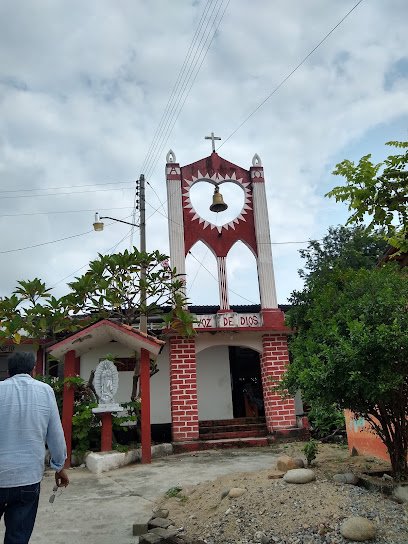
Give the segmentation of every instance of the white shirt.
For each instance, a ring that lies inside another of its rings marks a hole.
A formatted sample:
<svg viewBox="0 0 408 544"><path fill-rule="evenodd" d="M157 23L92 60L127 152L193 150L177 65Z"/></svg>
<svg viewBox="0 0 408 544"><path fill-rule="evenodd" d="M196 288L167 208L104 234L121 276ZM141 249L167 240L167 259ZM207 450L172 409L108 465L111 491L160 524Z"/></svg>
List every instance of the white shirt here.
<svg viewBox="0 0 408 544"><path fill-rule="evenodd" d="M19 487L40 482L43 476L46 442L51 453L51 467L58 472L62 469L67 456L65 440L54 393L51 387L44 383L36 380L27 374L18 374L0 383L0 487Z"/></svg>

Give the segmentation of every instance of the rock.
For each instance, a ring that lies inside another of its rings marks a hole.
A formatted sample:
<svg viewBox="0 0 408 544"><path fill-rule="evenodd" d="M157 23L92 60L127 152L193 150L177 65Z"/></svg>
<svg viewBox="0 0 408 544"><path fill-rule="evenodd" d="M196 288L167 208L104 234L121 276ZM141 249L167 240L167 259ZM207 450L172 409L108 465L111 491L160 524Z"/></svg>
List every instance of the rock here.
<svg viewBox="0 0 408 544"><path fill-rule="evenodd" d="M231 488L228 494L229 499L233 498L237 498L241 496L246 493L246 489L242 488Z"/></svg>
<svg viewBox="0 0 408 544"><path fill-rule="evenodd" d="M150 530L149 533L152 533L158 536L167 541L167 540L171 538L176 534L175 530L164 529L159 527Z"/></svg>
<svg viewBox="0 0 408 544"><path fill-rule="evenodd" d="M144 534L139 537L139 544L158 544L162 542L163 541L161 537L152 533L146 533L148 534Z"/></svg>
<svg viewBox="0 0 408 544"><path fill-rule="evenodd" d="M269 536L268 538L265 534L264 536L262 536L261 540L261 544L270 544L271 540L270 542Z"/></svg>
<svg viewBox="0 0 408 544"><path fill-rule="evenodd" d="M303 538L303 544L315 544L315 540L313 536L309 535L305 535Z"/></svg>
<svg viewBox="0 0 408 544"><path fill-rule="evenodd" d="M303 459L299 458L295 458L294 460L295 460L297 467L298 468L304 468L305 466Z"/></svg>
<svg viewBox="0 0 408 544"><path fill-rule="evenodd" d="M359 481L360 479L355 474L351 473L345 473L341 474L334 474L333 479L336 483L341 484L345 484L356 485Z"/></svg>
<svg viewBox="0 0 408 544"><path fill-rule="evenodd" d="M355 447L354 445L351 450L350 454L353 458L353 456L357 456L359 455L358 451Z"/></svg>
<svg viewBox="0 0 408 544"><path fill-rule="evenodd" d="M277 459L277 468L279 471L286 472L289 470L298 468L298 466L294 458L287 456L282 456Z"/></svg>
<svg viewBox="0 0 408 544"><path fill-rule="evenodd" d="M153 512L151 519L156 518L160 518L167 519L169 515L169 510L165 509L158 509Z"/></svg>
<svg viewBox="0 0 408 544"><path fill-rule="evenodd" d="M400 485L395 488L394 493L394 497L401 501L405 503L408 503L408 486L402 486Z"/></svg>
<svg viewBox="0 0 408 544"><path fill-rule="evenodd" d="M376 533L374 525L371 521L365 518L361 517L355 517L347 519L341 526L340 531L343 537L359 542L363 542L375 538Z"/></svg>
<svg viewBox="0 0 408 544"><path fill-rule="evenodd" d="M254 540L257 542L261 542L262 544L262 538L266 536L265 535L262 531L257 531L254 536Z"/></svg>
<svg viewBox="0 0 408 544"><path fill-rule="evenodd" d="M288 483L301 484L308 483L315 480L315 473L310 469L292 469L287 472L283 477L284 481Z"/></svg>
<svg viewBox="0 0 408 544"><path fill-rule="evenodd" d="M148 519L143 520L142 516L137 522L133 523L133 535L135 536L139 536L143 534L148 532Z"/></svg>
<svg viewBox="0 0 408 544"><path fill-rule="evenodd" d="M165 529L172 525L175 525L174 521L158 517L151 519L148 524L148 528L151 529L158 527Z"/></svg>
<svg viewBox="0 0 408 544"><path fill-rule="evenodd" d="M275 472L277 473L272 473L268 475L268 479L278 479L283 478L284 474L282 471L281 473Z"/></svg>
<svg viewBox="0 0 408 544"><path fill-rule="evenodd" d="M227 488L221 491L221 500L227 496L228 496L229 493L231 488Z"/></svg>

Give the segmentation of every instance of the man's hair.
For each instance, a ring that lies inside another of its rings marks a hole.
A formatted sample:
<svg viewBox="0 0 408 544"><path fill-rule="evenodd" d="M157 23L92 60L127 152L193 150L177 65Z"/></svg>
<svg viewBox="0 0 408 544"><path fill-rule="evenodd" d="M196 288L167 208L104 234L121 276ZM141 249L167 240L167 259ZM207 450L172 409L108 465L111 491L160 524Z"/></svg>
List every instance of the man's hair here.
<svg viewBox="0 0 408 544"><path fill-rule="evenodd" d="M18 352L14 352L8 359L8 372L10 377L11 377L17 374L30 374L34 368L36 364L36 359L34 353L30 352L25 352L22 351Z"/></svg>

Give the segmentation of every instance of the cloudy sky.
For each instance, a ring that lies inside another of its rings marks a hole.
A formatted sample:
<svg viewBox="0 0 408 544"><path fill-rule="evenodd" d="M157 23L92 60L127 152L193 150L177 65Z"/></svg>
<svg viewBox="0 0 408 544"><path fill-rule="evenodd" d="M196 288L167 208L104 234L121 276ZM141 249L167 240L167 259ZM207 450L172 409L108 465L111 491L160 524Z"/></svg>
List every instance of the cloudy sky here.
<svg viewBox="0 0 408 544"><path fill-rule="evenodd" d="M86 264L99 253L129 248L129 226L107 220L103 234L92 231L93 212L131 221L135 181L143 171L147 176L147 248L168 252L164 166L167 149L172 148L182 166L211 154L211 144L203 138L213 131L223 139L218 154L248 170L255 152L260 155L265 171L272 243L276 277L278 301L284 303L292 290L301 286L297 271L302 264L297 253L302 244L281 244L323 237L329 226L345 222L348 210L323 195L341 180L330 173L343 158L357 159L370 151L378 162L390 151L383 142L408 139L408 55L406 35L407 0L364 0L285 84L228 140L224 142L358 1L354 0L230 0L116 0L39 0L21 5L13 0L0 2L0 230L0 296L9 295L19 279L43 278L58 297L68 291L65 283L86 270ZM189 297L194 304L218 303L215 259L204 247L195 246L187 261ZM230 302L241 304L259 301L254 258L246 249L234 247L228 259ZM167 140L167 132L162 139L153 139L194 36L199 36L189 62L190 81L180 86L173 117L167 115L167 128L175 125ZM204 216L210 203L211 194L197 188L191 197ZM238 211L242 196L237 188L223 192L233 214ZM208 15L199 27L203 13ZM147 155L153 141L153 154Z"/></svg>

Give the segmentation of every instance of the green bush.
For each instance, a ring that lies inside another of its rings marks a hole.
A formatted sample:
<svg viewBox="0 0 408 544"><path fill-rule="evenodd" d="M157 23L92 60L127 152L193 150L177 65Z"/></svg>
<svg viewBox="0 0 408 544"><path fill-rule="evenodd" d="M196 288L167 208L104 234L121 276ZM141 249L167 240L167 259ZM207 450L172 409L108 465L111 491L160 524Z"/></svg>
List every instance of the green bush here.
<svg viewBox="0 0 408 544"><path fill-rule="evenodd" d="M338 430L345 428L345 419L344 412L340 410L334 405L328 406L312 405L310 411L308 412L308 416L312 431L312 434L315 438L320 439L324 438Z"/></svg>
<svg viewBox="0 0 408 544"><path fill-rule="evenodd" d="M317 440L311 439L310 440L310 441L306 443L302 449L306 457L307 461L307 466L310 466L314 459L315 459L318 452L319 443Z"/></svg>

